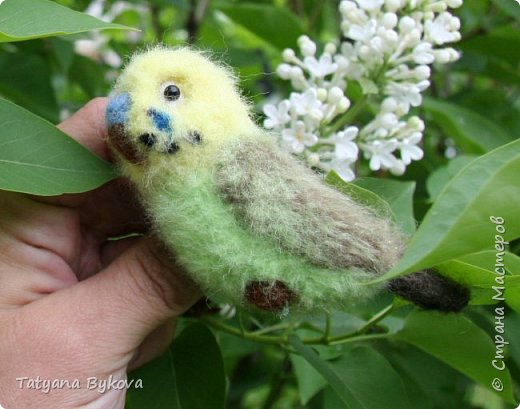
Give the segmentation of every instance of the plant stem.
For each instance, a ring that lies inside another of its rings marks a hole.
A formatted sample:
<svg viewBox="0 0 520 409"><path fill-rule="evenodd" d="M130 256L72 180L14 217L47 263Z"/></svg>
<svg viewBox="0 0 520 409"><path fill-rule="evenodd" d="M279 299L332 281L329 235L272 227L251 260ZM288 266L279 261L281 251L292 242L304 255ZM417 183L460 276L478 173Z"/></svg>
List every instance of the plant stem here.
<svg viewBox="0 0 520 409"><path fill-rule="evenodd" d="M370 328L390 314L395 309L395 305L392 303L380 311L369 320L360 328L356 332L360 334L364 332Z"/></svg>
<svg viewBox="0 0 520 409"><path fill-rule="evenodd" d="M389 337L389 333L380 333L378 334L370 334L344 338L340 336L338 337L334 337L329 340L327 344L331 346L344 344L346 343L359 342L377 340L381 339L385 339Z"/></svg>
<svg viewBox="0 0 520 409"><path fill-rule="evenodd" d="M331 336L331 329L332 325L330 315L327 316L326 328L324 334L318 337L302 339L302 343L309 345L339 345L345 343L366 341L377 339L382 339L388 337L389 333L367 334L364 333L391 313L395 307L391 304L383 309L375 315L362 326L354 331L336 336ZM258 330L254 332L246 332L243 327L240 329L224 323L221 321L201 316L200 320L214 328L235 336L245 339L266 344L278 345L285 347L289 345L288 340L288 334L280 335L262 335L268 332L279 330L288 329L298 327L285 324L280 324Z"/></svg>
<svg viewBox="0 0 520 409"><path fill-rule="evenodd" d="M160 21L159 15L160 11L160 9L157 5L152 3L149 7L150 7L150 11L151 19L152 26L155 32L155 36L157 37L157 41L161 42L164 41L165 31L162 27Z"/></svg>
<svg viewBox="0 0 520 409"><path fill-rule="evenodd" d="M209 0L202 0L198 1L194 0L191 0L190 5L190 10L186 24L186 28L188 32L188 41L191 45L196 42L201 24L204 18L208 8L209 4Z"/></svg>
<svg viewBox="0 0 520 409"><path fill-rule="evenodd" d="M307 26L307 31L311 32L314 28L314 27L318 20L321 14L322 9L325 2L324 0L320 1L317 1L315 6L309 18L308 27Z"/></svg>
<svg viewBox="0 0 520 409"><path fill-rule="evenodd" d="M282 336L268 336L260 335L250 332L242 332L241 330L229 325L225 324L221 321L216 320L204 317L201 317L200 320L210 326L232 335L240 337L246 339L262 343L269 344L287 344L287 338Z"/></svg>
<svg viewBox="0 0 520 409"><path fill-rule="evenodd" d="M293 327L292 324L280 323L281 324L274 325L256 330L251 333L259 335L263 334L280 330L285 330Z"/></svg>
<svg viewBox="0 0 520 409"><path fill-rule="evenodd" d="M355 103L353 107L346 112L345 115L341 116L338 120L329 126L325 130L325 134L329 135L334 133L338 131L348 124L352 123L356 117L365 107L368 101L368 95L364 95L360 100Z"/></svg>
<svg viewBox="0 0 520 409"><path fill-rule="evenodd" d="M324 340L328 340L330 338L332 329L332 321L331 314L327 314L326 319L326 324L325 331L323 337Z"/></svg>

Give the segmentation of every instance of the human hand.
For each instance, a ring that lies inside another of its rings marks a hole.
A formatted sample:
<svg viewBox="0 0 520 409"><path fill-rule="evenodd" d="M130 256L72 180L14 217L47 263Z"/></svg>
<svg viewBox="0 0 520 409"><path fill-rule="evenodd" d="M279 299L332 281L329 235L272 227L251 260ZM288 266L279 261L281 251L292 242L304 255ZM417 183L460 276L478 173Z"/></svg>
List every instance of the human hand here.
<svg viewBox="0 0 520 409"><path fill-rule="evenodd" d="M126 379L127 370L137 367L162 353L172 340L176 317L188 309L201 295L193 283L183 275L164 249L152 237L136 237L113 241L108 238L145 230L143 214L131 192L120 179L92 192L48 198L36 197L0 190L0 386L0 404L7 409L57 408L124 409L126 389L111 389L102 394L95 388L88 388L87 379L93 380ZM104 159L108 159L104 118L106 99L98 97L58 127ZM28 380L79 382L81 389L52 388L46 393Z"/></svg>

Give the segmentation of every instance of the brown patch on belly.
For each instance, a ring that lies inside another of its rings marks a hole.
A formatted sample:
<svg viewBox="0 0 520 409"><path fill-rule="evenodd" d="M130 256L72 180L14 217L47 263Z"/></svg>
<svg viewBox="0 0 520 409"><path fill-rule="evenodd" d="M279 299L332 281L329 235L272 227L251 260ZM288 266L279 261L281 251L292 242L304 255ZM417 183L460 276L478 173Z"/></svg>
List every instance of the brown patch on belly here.
<svg viewBox="0 0 520 409"><path fill-rule="evenodd" d="M277 312L281 311L292 302L296 300L297 298L296 294L291 290L288 287L284 282L277 280L273 282L265 281L253 281L248 283L244 294L247 301L258 308L266 311Z"/></svg>
<svg viewBox="0 0 520 409"><path fill-rule="evenodd" d="M130 142L124 128L124 124L116 124L109 127L108 131L109 139L109 143L110 147L121 154L125 159L134 164L141 164L146 160L143 156Z"/></svg>

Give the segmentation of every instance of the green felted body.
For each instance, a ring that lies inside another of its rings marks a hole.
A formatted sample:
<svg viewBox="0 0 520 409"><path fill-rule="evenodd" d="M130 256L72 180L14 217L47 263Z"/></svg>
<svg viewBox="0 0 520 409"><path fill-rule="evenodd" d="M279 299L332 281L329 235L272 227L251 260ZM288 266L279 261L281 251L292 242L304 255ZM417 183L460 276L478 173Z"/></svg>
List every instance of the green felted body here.
<svg viewBox="0 0 520 409"><path fill-rule="evenodd" d="M166 172L143 192L146 207L153 218L160 236L173 251L175 256L210 298L244 305L246 286L249 282L257 281L268 282L282 281L298 296L291 304L292 308L309 311L329 310L350 305L373 294L379 288L362 284L374 275L357 268L333 268L313 264L305 256L289 252L281 243L255 231L237 211L236 206L226 200L218 186L219 171L225 159L211 167L198 170L178 168L174 171ZM222 159L232 157L240 146L229 146L221 155ZM257 206L269 205L262 200ZM283 220L284 215L277 214L278 219ZM290 214L285 214L289 223ZM257 200L251 196L252 204ZM314 240L326 239L318 236ZM288 207L287 213L292 212ZM293 236L289 241L294 242Z"/></svg>

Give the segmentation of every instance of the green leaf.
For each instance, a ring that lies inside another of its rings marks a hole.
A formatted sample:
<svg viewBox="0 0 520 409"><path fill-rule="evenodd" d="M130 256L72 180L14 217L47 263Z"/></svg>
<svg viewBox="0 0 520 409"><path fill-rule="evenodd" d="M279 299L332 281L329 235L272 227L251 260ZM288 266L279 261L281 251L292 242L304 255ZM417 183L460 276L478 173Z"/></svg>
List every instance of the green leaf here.
<svg viewBox="0 0 520 409"><path fill-rule="evenodd" d="M222 3L217 6L218 9L236 23L242 26L267 42L280 49L289 48L293 48L296 46L298 37L304 34L304 30L300 20L286 9L265 4L243 3L230 5Z"/></svg>
<svg viewBox="0 0 520 409"><path fill-rule="evenodd" d="M365 347L356 348L347 352L339 359L329 363L320 359L318 355L310 348L304 345L298 337L292 335L289 339L291 346L304 358L327 380L342 402L350 409L371 409L375 408L396 409L411 409L402 381L399 376L385 358L372 349ZM377 374L377 388L374 387L374 374Z"/></svg>
<svg viewBox="0 0 520 409"><path fill-rule="evenodd" d="M70 69L70 79L77 83L87 95L89 99L99 95L106 95L110 90L109 84L105 80L106 71L104 66L100 63L79 55L74 55Z"/></svg>
<svg viewBox="0 0 520 409"><path fill-rule="evenodd" d="M107 162L100 159L77 142L59 130L47 121L12 103L0 98L0 122L2 126L0 133L0 189L28 193L45 196L57 195L65 193L77 193L91 190L113 179L115 174L111 165Z"/></svg>
<svg viewBox="0 0 520 409"><path fill-rule="evenodd" d="M466 263L481 267L483 269L493 271L497 260L497 250L486 250L479 252L470 254L460 257L459 260ZM510 274L514 274L516 275L520 274L520 257L508 251L505 251L503 257L503 262L506 269Z"/></svg>
<svg viewBox="0 0 520 409"><path fill-rule="evenodd" d="M176 387L176 377L173 358L170 349L165 354L151 362L129 374L129 379L134 381L134 386L139 379L142 383L143 388L130 388L127 393L126 404L125 409L183 409L180 402L177 388Z"/></svg>
<svg viewBox="0 0 520 409"><path fill-rule="evenodd" d="M518 313L520 313L520 275L510 276L506 277L505 282L505 295L506 303L513 309Z"/></svg>
<svg viewBox="0 0 520 409"><path fill-rule="evenodd" d="M520 37L516 31L500 30L495 30L488 34L476 36L468 40L463 41L459 47L464 51L472 51L483 55L486 57L490 57L507 62L511 66L515 68L520 58ZM514 6L519 11L520 7Z"/></svg>
<svg viewBox="0 0 520 409"><path fill-rule="evenodd" d="M495 304L499 301L492 298L496 294L492 288L493 286L497 285L495 278L496 277L492 271L480 267L460 260L452 260L436 266L436 269L445 276L448 276L456 281L464 284L471 288L471 305L488 305Z"/></svg>
<svg viewBox="0 0 520 409"><path fill-rule="evenodd" d="M186 328L171 346L171 351L175 368L176 380L181 408L186 409L201 408L224 409L226 398L226 382L224 370L224 365L220 349L212 332L205 326L201 324L192 324Z"/></svg>
<svg viewBox="0 0 520 409"><path fill-rule="evenodd" d="M520 7L516 4L509 0L491 0L494 4L510 16L520 20Z"/></svg>
<svg viewBox="0 0 520 409"><path fill-rule="evenodd" d="M166 353L154 361L131 373L131 379L142 379L143 389L129 389L127 409L195 409L201 408L224 409L225 403L226 384L223 363L219 347L212 332L205 326L201 324L191 324L182 331L172 344Z"/></svg>
<svg viewBox="0 0 520 409"><path fill-rule="evenodd" d="M415 346L432 355L490 389L494 378L500 378L504 387L503 392L496 392L509 402L513 402L511 378L508 370L499 371L492 366L496 351L495 345L487 333L461 314L443 314L434 312L414 311L407 318L404 328L393 337L397 339Z"/></svg>
<svg viewBox="0 0 520 409"><path fill-rule="evenodd" d="M477 157L474 156L462 155L456 157L448 162L447 166L440 167L434 170L428 178L426 182L426 185L431 201L435 200L435 199L452 178L463 168L469 163Z"/></svg>
<svg viewBox="0 0 520 409"><path fill-rule="evenodd" d="M497 293L491 288L494 286L502 286L503 284L496 279L500 279L500 268L502 264L506 271L514 276L505 275L505 300L507 304L520 313L520 258L514 254L506 251L504 254L497 254L497 250L489 250L464 256L457 260L452 260L436 267L445 275L447 275L458 281L466 284L472 287L472 304L477 305L485 305L496 304L499 300L492 299ZM495 267L499 268L497 273Z"/></svg>
<svg viewBox="0 0 520 409"><path fill-rule="evenodd" d="M38 38L65 35L78 33L96 29L132 29L132 28L117 24L107 23L91 16L71 10L52 1L46 0L5 0L0 6L0 42L10 42L21 41Z"/></svg>
<svg viewBox="0 0 520 409"><path fill-rule="evenodd" d="M47 119L53 122L57 122L59 118L58 108L51 82L51 74L47 62L38 54L20 53L4 53L0 54L0 71L2 74L0 77L0 93L5 97L20 105L34 113Z"/></svg>
<svg viewBox="0 0 520 409"><path fill-rule="evenodd" d="M306 360L300 356L295 354L291 354L291 361L298 386L298 390L301 403L305 405L320 391L328 385L328 383L318 371Z"/></svg>
<svg viewBox="0 0 520 409"><path fill-rule="evenodd" d="M402 345L396 345L392 343L387 343L379 346L378 350L383 353L402 378L413 408L427 409L454 408L453 403L463 402L469 384L473 383L462 374L443 362L418 348L408 345L404 349Z"/></svg>
<svg viewBox="0 0 520 409"><path fill-rule="evenodd" d="M375 193L368 190L355 184L346 182L334 171L330 171L325 178L325 182L351 198L356 202L364 206L371 208L375 213L384 217L392 216L392 210L389 204Z"/></svg>
<svg viewBox="0 0 520 409"><path fill-rule="evenodd" d="M362 405L353 394L348 384L346 384L339 374L334 370L328 362L321 360L319 356L310 348L304 345L298 337L294 335L289 335L289 342L293 348L317 370L329 383L332 388L337 394L340 399L346 404L348 409L360 408L364 407Z"/></svg>
<svg viewBox="0 0 520 409"><path fill-rule="evenodd" d="M520 186L517 181L520 170L520 139L501 147L471 162L445 187L426 215L423 222L411 240L404 256L392 270L376 281L384 280L395 276L433 266L463 255L489 249L494 243L496 232L496 225L489 220L491 216L499 216L505 219L505 241L520 237L520 223L517 216L517 207L513 204L520 203Z"/></svg>
<svg viewBox="0 0 520 409"><path fill-rule="evenodd" d="M469 110L460 106L447 102L425 98L423 105L426 110L432 114L433 118L437 125L443 129L447 137L453 138L461 149L466 153L470 153L481 154L498 147L511 141L513 138L497 124L475 112Z"/></svg>
<svg viewBox="0 0 520 409"><path fill-rule="evenodd" d="M356 185L369 190L377 195L390 205L396 221L403 231L410 236L416 231L416 224L413 211L413 200L415 189L415 182L409 181L399 181L387 179L365 178L359 178L354 182Z"/></svg>
<svg viewBox="0 0 520 409"><path fill-rule="evenodd" d="M64 38L57 37L53 37L48 40L52 47L53 54L56 61L60 69L66 74L69 70L71 65L74 58L74 42Z"/></svg>

